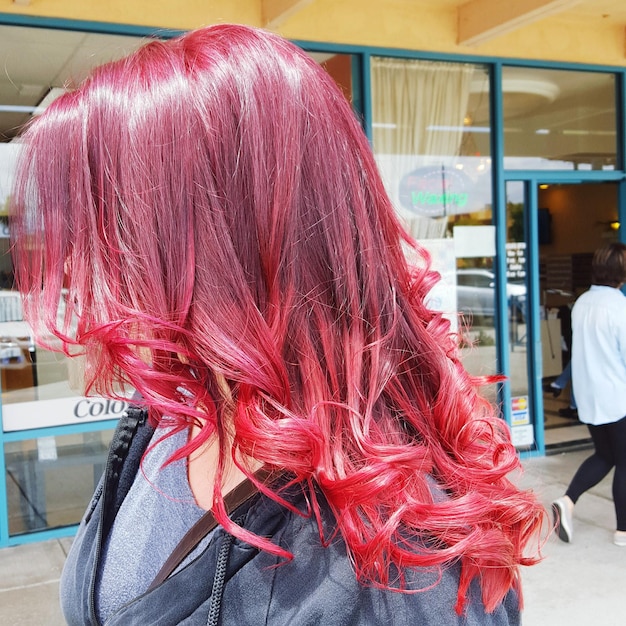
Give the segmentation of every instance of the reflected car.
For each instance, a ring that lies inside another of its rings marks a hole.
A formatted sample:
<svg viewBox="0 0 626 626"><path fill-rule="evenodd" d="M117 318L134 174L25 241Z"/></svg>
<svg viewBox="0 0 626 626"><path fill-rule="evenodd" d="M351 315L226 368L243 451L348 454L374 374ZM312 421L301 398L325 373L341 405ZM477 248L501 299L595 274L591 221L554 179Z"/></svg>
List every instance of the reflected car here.
<svg viewBox="0 0 626 626"><path fill-rule="evenodd" d="M495 297L495 273L489 270L479 269L459 269L457 273L457 311L466 315L470 314L474 317L494 317L496 304ZM514 320L519 321L524 321L526 308L526 288L524 284L513 282L507 282L506 287L508 300L511 316L515 315Z"/></svg>

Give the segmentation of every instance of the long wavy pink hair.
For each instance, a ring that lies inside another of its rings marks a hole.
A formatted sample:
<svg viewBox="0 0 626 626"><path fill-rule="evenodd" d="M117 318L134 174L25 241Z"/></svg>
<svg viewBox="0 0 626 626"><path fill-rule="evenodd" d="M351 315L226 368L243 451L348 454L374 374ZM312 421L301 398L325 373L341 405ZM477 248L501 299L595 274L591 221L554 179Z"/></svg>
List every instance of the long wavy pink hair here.
<svg viewBox="0 0 626 626"><path fill-rule="evenodd" d="M195 31L168 42L152 41L126 59L100 67L77 89L61 97L28 128L11 210L16 274L29 321L60 338L66 351L86 350L91 389L111 396L120 380L139 390L156 421L165 415L181 427L202 424L201 434L177 454L180 458L215 436L222 450L214 498L217 517L228 530L264 549L284 555L278 547L235 526L225 515L219 485L228 455L254 458L270 467L287 469L305 488L316 513L315 485L329 502L360 581L394 588L393 572L414 566L442 566L460 560L463 565L456 609L461 613L471 579L479 577L487 610L493 610L511 587L519 587L518 565L533 562L523 552L541 522L543 513L533 495L514 488L506 475L520 465L505 425L477 392L477 385L458 361L457 342L444 318L426 307L423 300L436 279L422 250L423 268L408 267L401 245L415 246L400 226L379 177L370 147L347 101L322 69L297 47L270 33L241 26L223 25ZM447 497L433 496L433 477Z"/></svg>

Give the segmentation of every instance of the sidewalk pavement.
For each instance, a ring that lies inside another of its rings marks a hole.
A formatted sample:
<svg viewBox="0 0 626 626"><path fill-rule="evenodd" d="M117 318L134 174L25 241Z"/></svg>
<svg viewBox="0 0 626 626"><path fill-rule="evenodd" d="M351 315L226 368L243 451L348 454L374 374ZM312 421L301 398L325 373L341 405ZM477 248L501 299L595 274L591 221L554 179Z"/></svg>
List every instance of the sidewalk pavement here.
<svg viewBox="0 0 626 626"><path fill-rule="evenodd" d="M613 545L613 534L615 530L615 515L612 497L612 471L601 483L581 496L574 511L574 534L572 543L566 544L552 534L542 550L544 559L539 565L524 569L522 573L525 607L522 620L523 626L545 626L551 624L573 626L626 626L626 548ZM590 449L528 460L524 462L525 472L519 484L533 488L547 508L555 498L562 496L579 465L590 453Z"/></svg>
<svg viewBox="0 0 626 626"><path fill-rule="evenodd" d="M523 626L545 626L551 624L574 626L623 626L626 622L626 548L619 548L612 543L615 519L611 495L611 475L583 496L576 507L573 543L564 545L553 534L543 547L544 561L536 566L524 569L522 574L525 596L525 607L522 620ZM59 576L72 539L60 539L8 548L0 550L0 624L9 626L60 626L64 625L57 599ZM539 458L529 459L524 462L525 471L519 483L535 490L546 507L563 493L575 471L590 451L580 451Z"/></svg>

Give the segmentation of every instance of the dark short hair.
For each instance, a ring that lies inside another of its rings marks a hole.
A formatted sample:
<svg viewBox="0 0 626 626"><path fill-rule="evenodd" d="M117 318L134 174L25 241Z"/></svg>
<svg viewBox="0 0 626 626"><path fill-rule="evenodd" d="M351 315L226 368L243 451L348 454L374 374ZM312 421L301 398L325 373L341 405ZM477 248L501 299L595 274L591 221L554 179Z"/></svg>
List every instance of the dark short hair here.
<svg viewBox="0 0 626 626"><path fill-rule="evenodd" d="M594 254L592 262L592 283L596 285L601 285L613 287L617 287L626 281L626 245L622 243L616 242L607 245L597 250Z"/></svg>

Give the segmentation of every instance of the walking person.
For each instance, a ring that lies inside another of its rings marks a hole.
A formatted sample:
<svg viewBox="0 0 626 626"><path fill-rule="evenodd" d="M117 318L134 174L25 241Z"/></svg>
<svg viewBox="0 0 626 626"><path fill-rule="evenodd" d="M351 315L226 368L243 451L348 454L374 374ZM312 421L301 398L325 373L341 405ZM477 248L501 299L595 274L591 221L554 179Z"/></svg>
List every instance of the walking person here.
<svg viewBox="0 0 626 626"><path fill-rule="evenodd" d="M572 330L571 311L570 305L564 305L559 307L558 318L561 322L561 326L563 350L563 354L567 353L567 362L561 373L554 381L544 384L543 388L544 392L549 393L555 398L558 398L566 387L570 384L569 405L566 407L562 407L557 411L560 417L578 420L578 414L573 385L571 381L572 376L571 371Z"/></svg>
<svg viewBox="0 0 626 626"><path fill-rule="evenodd" d="M569 383L570 385L570 397L568 406L558 409L559 416L578 420L578 415L573 386L571 383L572 376L571 369L571 360L569 360L559 376L552 382L544 384L543 388L544 392L552 394L553 398L558 398Z"/></svg>
<svg viewBox="0 0 626 626"><path fill-rule="evenodd" d="M572 375L575 386L579 420L588 425L595 452L581 464L564 495L553 502L552 506L556 532L562 541L571 542L574 534L573 523L574 507L581 495L597 484L615 467L612 489L616 517L616 529L613 543L626 548L626 298L620 289L626 282L626 244L612 243L596 251L592 261L592 287L574 303L572 314L573 341L572 349Z"/></svg>

